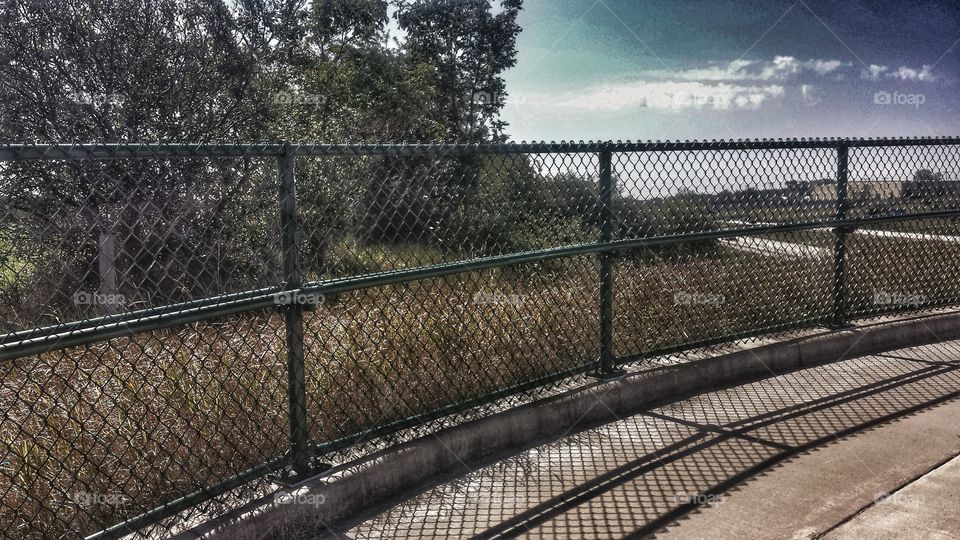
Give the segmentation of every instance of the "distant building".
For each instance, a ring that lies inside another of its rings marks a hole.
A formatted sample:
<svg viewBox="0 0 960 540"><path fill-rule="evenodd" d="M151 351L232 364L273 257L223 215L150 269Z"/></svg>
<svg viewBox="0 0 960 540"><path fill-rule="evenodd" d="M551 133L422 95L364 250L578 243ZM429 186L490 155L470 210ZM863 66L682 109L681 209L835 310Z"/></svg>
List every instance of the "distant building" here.
<svg viewBox="0 0 960 540"><path fill-rule="evenodd" d="M811 182L811 188L809 194L812 201L831 201L836 199L836 182L832 179L821 179Z"/></svg>
<svg viewBox="0 0 960 540"><path fill-rule="evenodd" d="M852 199L875 199L879 200L892 199L899 199L902 195L902 182L891 180L855 180L847 183L847 198ZM818 201L828 201L835 200L837 188L835 180L825 179L812 182L811 199Z"/></svg>
<svg viewBox="0 0 960 540"><path fill-rule="evenodd" d="M890 180L851 181L848 185L848 197L854 199L878 199L882 200L891 199L899 199L902 195L902 186L900 181Z"/></svg>
<svg viewBox="0 0 960 540"><path fill-rule="evenodd" d="M935 197L955 197L960 196L960 181L944 179L941 174L937 173L920 174L926 171L920 171L913 179L902 182L902 193L904 198L913 199Z"/></svg>
<svg viewBox="0 0 960 540"><path fill-rule="evenodd" d="M761 189L750 187L740 191L725 191L714 197L714 204L718 206L749 207L764 207L835 201L837 193L837 182L832 177L810 181L787 180L782 188ZM858 201L884 201L930 197L960 197L960 180L945 180L941 174L923 170L917 172L912 180L850 180L847 185L847 199Z"/></svg>

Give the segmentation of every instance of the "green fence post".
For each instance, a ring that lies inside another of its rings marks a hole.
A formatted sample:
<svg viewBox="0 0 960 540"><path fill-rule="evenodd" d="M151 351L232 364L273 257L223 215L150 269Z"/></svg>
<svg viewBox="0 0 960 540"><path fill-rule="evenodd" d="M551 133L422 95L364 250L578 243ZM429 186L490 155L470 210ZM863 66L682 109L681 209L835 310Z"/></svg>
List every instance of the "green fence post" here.
<svg viewBox="0 0 960 540"><path fill-rule="evenodd" d="M845 272L846 238L849 231L845 225L840 225L835 228L835 250L832 312L830 322L830 328L842 328L847 325L845 303ZM846 219L847 209L848 159L849 145L843 144L837 148L837 178L836 201L836 219L839 223Z"/></svg>
<svg viewBox="0 0 960 540"><path fill-rule="evenodd" d="M303 305L296 297L295 293L290 292L285 295L281 308L284 314L286 340L291 462L291 471L287 471L287 480L294 480L308 476L313 472L308 444L308 433L305 383ZM282 262L285 291L296 291L302 286L297 257L297 217L295 176L294 172L295 156L288 143L284 143L282 154L276 159L280 181L279 192Z"/></svg>
<svg viewBox="0 0 960 540"><path fill-rule="evenodd" d="M609 251L604 251L599 254L600 270L599 274L600 284L599 306L600 310L600 349L596 376L604 378L621 374L615 367L615 357L613 349L613 254ZM612 151L603 149L598 155L599 159L599 187L600 219L600 242L606 244L612 241L614 220L612 204L614 191L614 184L612 172Z"/></svg>

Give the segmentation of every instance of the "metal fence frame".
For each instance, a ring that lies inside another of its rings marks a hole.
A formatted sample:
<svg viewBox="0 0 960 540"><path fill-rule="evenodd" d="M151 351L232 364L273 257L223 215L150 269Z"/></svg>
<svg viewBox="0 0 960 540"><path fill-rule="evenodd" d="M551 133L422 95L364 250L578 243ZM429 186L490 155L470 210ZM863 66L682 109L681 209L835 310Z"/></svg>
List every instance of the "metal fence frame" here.
<svg viewBox="0 0 960 540"><path fill-rule="evenodd" d="M848 156L850 148L960 145L960 137L897 139L822 139L735 141L539 143L397 145L221 144L0 145L0 161L75 161L144 158L162 159L242 157L276 157L284 285L105 316L8 334L0 343L0 362L51 351L254 310L277 309L283 314L286 334L290 447L287 454L94 534L93 538L110 537L141 528L271 472L285 469L296 479L317 472L316 458L334 450L348 447L365 437L382 436L579 373L593 373L602 377L617 373L618 366L645 356L668 353L674 350L649 351L633 357L616 358L613 348L613 297L615 252L626 249L825 228L832 229L835 235L832 310L828 318L678 346L678 351L776 331L821 324L836 328L849 324L845 306L846 235L860 226L912 220L960 217L960 209L852 218L847 215ZM596 361L506 388L487 395L391 423L348 437L319 444L310 442L307 427L303 311L313 309L310 298L484 269L592 254L599 259L600 340ZM324 281L302 282L297 259L297 211L295 162L298 157L335 156L440 156L494 154L551 154L555 153L596 154L599 165L599 194L602 207L599 241ZM836 199L833 219L743 227L666 236L615 240L613 236L615 179L611 162L613 153L674 152L678 151L835 149L836 153Z"/></svg>

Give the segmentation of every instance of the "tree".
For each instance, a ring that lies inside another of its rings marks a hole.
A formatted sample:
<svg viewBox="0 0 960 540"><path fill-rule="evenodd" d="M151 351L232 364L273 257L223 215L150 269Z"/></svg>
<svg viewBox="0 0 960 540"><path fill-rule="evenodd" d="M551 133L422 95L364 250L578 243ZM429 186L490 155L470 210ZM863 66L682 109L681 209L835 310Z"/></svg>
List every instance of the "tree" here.
<svg viewBox="0 0 960 540"><path fill-rule="evenodd" d="M513 64L519 0L505 0L493 11L490 0L395 0L395 15L407 37L394 46L387 33L390 0L55 0L43 2L0 0L0 141L83 142L317 140L326 142L481 141L502 137L501 100L483 100L484 94L504 96L501 73ZM128 160L65 163L13 163L0 168L0 237L23 238L26 252L17 255L18 274L30 273L30 282L10 295L39 290L38 306L54 314L52 295L64 302L75 290L117 291L139 306L192 298L276 282L276 208L262 203L275 197L275 167L271 159L242 158L226 160ZM362 242L446 242L436 231L471 213L465 207L481 199L482 160L471 158L300 159L297 164L305 262L316 275L325 271L330 246L353 234Z"/></svg>
<svg viewBox="0 0 960 540"><path fill-rule="evenodd" d="M440 106L441 122L446 128L446 139L461 142L470 142L502 137L506 125L498 116L506 97L505 85L501 75L506 69L514 66L516 53L515 44L520 28L516 22L523 0L501 0L499 13L494 13L489 0L397 0L397 19L401 28L407 33L404 49L412 65L428 64L433 70L432 79L437 90Z"/></svg>
<svg viewBox="0 0 960 540"><path fill-rule="evenodd" d="M942 173L932 171L928 169L920 169L914 175L912 181L905 181L902 190L903 196L909 198L921 198L937 196L943 196L946 192L946 186L944 182Z"/></svg>
<svg viewBox="0 0 960 540"><path fill-rule="evenodd" d="M0 6L0 92L7 113L0 119L0 135L6 140L81 141L103 142L256 139L263 136L270 117L264 114L271 94L281 87L281 81L269 79L282 71L277 66L296 47L298 11L291 3L242 1L235 5L217 1L55 0L44 2L9 1Z"/></svg>
<svg viewBox="0 0 960 540"><path fill-rule="evenodd" d="M914 180L920 182L937 182L942 181L943 177L942 173L935 173L928 169L921 169L916 172L914 176Z"/></svg>
<svg viewBox="0 0 960 540"><path fill-rule="evenodd" d="M6 105L0 121L0 140L53 142L202 141L229 139L257 140L264 136L272 118L269 97L284 85L282 64L296 52L298 5L286 0L226 2L211 1L55 0L47 2L12 1L0 4L0 100ZM271 263L262 214L248 214L264 197L255 178L258 168L250 161L126 160L61 164L13 163L0 176L0 200L7 218L16 213L19 235L46 249L44 261L32 254L34 274L25 288L47 296L38 300L38 309L52 310L55 300L67 304L73 291L90 290L125 293L129 304L146 304L209 295L230 287L223 283L242 275L237 287L259 278Z"/></svg>
<svg viewBox="0 0 960 540"><path fill-rule="evenodd" d="M505 2L503 11L494 16L489 0L397 1L395 16L406 36L397 48L389 46L385 28L388 11L386 2L378 0L347 0L314 5L308 31L311 55L300 85L308 94L322 95L321 106L303 109L284 133L297 132L303 138L328 141L399 142L484 141L503 131L503 124L497 120L502 102L471 100L482 91L503 95L502 71L513 64L517 14L521 2ZM494 239L467 241L463 232L483 225L467 223L483 218L484 182L495 182L482 160L470 157L391 157L387 158L312 160L300 167L298 174L306 188L302 207L313 214L302 226L309 251L305 259L315 273L321 273L333 262L328 253L335 243L347 241L384 244L423 243L438 246L446 252L490 250ZM344 209L335 213L323 211L332 208Z"/></svg>

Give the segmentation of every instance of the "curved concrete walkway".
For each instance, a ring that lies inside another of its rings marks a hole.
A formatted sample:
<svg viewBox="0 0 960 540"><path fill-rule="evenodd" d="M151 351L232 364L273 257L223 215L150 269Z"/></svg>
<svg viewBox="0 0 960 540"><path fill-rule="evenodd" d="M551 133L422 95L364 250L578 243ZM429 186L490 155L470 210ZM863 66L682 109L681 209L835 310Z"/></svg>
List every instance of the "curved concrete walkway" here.
<svg viewBox="0 0 960 540"><path fill-rule="evenodd" d="M464 465L463 476L439 486L425 486L421 492L326 533L348 538L464 538L477 537L612 538L653 536L657 538L872 538L891 534L899 538L960 538L960 477L955 459L960 449L960 342L950 342L847 360L694 397L563 438L474 471Z"/></svg>

